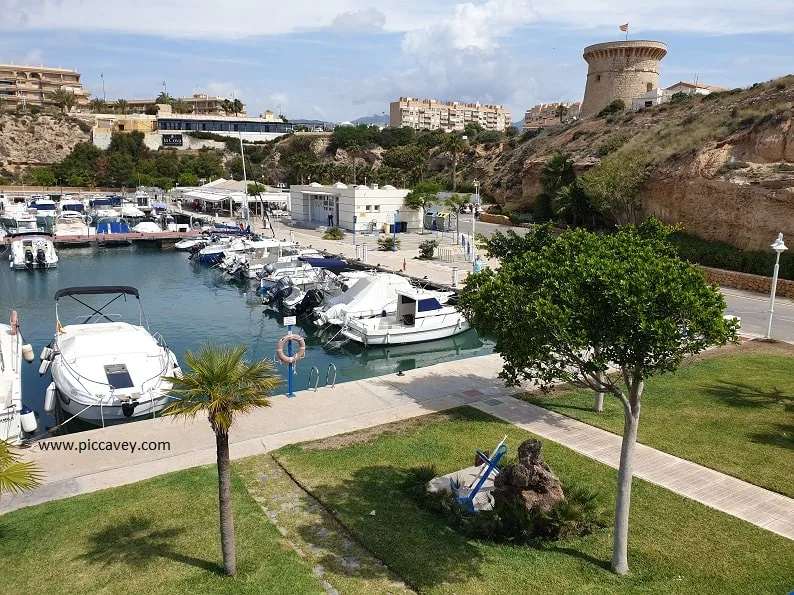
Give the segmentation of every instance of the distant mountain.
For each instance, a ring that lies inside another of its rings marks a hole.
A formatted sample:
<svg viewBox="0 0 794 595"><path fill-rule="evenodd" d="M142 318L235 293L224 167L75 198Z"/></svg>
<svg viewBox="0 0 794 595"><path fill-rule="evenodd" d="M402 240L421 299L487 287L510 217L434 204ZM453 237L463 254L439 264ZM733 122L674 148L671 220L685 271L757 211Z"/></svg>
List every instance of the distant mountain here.
<svg viewBox="0 0 794 595"><path fill-rule="evenodd" d="M518 128L519 131L522 130L524 123L524 119L513 122L512 121L512 125L517 128Z"/></svg>
<svg viewBox="0 0 794 595"><path fill-rule="evenodd" d="M352 124L357 125L362 124L367 125L378 124L376 125L388 126L389 122L389 116L382 114L373 114L372 116L368 116L359 118L352 121Z"/></svg>

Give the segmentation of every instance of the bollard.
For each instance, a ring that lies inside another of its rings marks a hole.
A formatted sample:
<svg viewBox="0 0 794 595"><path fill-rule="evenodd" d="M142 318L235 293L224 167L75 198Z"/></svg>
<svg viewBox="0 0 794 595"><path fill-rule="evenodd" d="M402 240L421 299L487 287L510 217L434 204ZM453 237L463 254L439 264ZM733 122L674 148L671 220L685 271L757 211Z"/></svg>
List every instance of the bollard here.
<svg viewBox="0 0 794 595"><path fill-rule="evenodd" d="M367 244L363 244L362 247L362 260L365 264L367 261L367 257L368 249Z"/></svg>
<svg viewBox="0 0 794 595"><path fill-rule="evenodd" d="M464 234L461 234L461 246L465 246L466 243L465 236Z"/></svg>
<svg viewBox="0 0 794 595"><path fill-rule="evenodd" d="M356 259L358 260L362 260L362 254L363 250L361 245L355 245L356 255Z"/></svg>
<svg viewBox="0 0 794 595"><path fill-rule="evenodd" d="M457 287L458 277L458 267L452 267L452 287Z"/></svg>

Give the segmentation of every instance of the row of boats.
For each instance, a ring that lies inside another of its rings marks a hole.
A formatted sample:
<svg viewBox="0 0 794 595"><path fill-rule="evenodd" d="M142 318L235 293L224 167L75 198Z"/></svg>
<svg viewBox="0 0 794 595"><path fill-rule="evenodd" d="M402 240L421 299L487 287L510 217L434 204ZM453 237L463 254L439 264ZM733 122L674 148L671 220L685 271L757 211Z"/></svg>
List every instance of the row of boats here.
<svg viewBox="0 0 794 595"><path fill-rule="evenodd" d="M362 271L349 271L347 262L339 258L326 256L310 247L305 248L288 241L233 235L224 236L216 233L206 237L186 240L177 244L176 248L189 251L191 261L212 265L228 278L256 288L265 307L312 320L321 327L330 325L340 327L336 335L365 346L406 344L447 338L466 331L470 326L454 305L455 292L434 290L416 286L405 276L372 270Z"/></svg>

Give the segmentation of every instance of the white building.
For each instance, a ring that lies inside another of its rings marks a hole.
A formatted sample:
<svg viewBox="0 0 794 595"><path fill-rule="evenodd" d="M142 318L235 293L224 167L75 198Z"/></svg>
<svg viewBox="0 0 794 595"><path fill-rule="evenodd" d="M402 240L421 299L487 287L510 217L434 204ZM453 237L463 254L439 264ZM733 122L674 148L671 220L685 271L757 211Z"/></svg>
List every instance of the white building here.
<svg viewBox="0 0 794 595"><path fill-rule="evenodd" d="M399 211L396 217L398 223L405 223L406 231L421 230L420 212L403 208L403 201L409 190L396 188L390 185L380 187L374 184L370 186L361 185L350 186L338 182L327 187L315 182L308 185L295 185L290 187L292 221L306 226L313 227L333 225L348 230L360 232L375 230L381 231L384 225L391 225L395 220L395 211Z"/></svg>
<svg viewBox="0 0 794 595"><path fill-rule="evenodd" d="M632 110L636 111L640 109L652 107L669 101L670 97L672 93L666 89L658 89L658 88L647 92L634 98L632 102Z"/></svg>
<svg viewBox="0 0 794 595"><path fill-rule="evenodd" d="M390 103L390 126L394 128L409 127L419 130L431 130L442 129L446 131L462 131L467 124L477 123L486 130L505 131L511 124L511 112L501 105L479 104L481 103L441 102L434 99L421 100L410 97L402 97L397 101Z"/></svg>

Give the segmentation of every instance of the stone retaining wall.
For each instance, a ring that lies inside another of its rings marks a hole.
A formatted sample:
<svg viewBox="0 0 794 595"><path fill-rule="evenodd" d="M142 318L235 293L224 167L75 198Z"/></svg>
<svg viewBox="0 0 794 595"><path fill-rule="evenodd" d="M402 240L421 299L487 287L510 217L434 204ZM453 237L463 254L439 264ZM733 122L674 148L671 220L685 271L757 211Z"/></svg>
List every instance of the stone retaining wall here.
<svg viewBox="0 0 794 595"><path fill-rule="evenodd" d="M479 221L487 223L490 223L502 225L511 225L510 217L503 215L492 214L486 213L482 213L479 217Z"/></svg>
<svg viewBox="0 0 794 595"><path fill-rule="evenodd" d="M750 274L700 266L701 269L706 277L707 281L719 284L721 286L751 291L768 295L771 291L772 278L764 276ZM794 298L794 281L781 279L778 279L776 295Z"/></svg>

